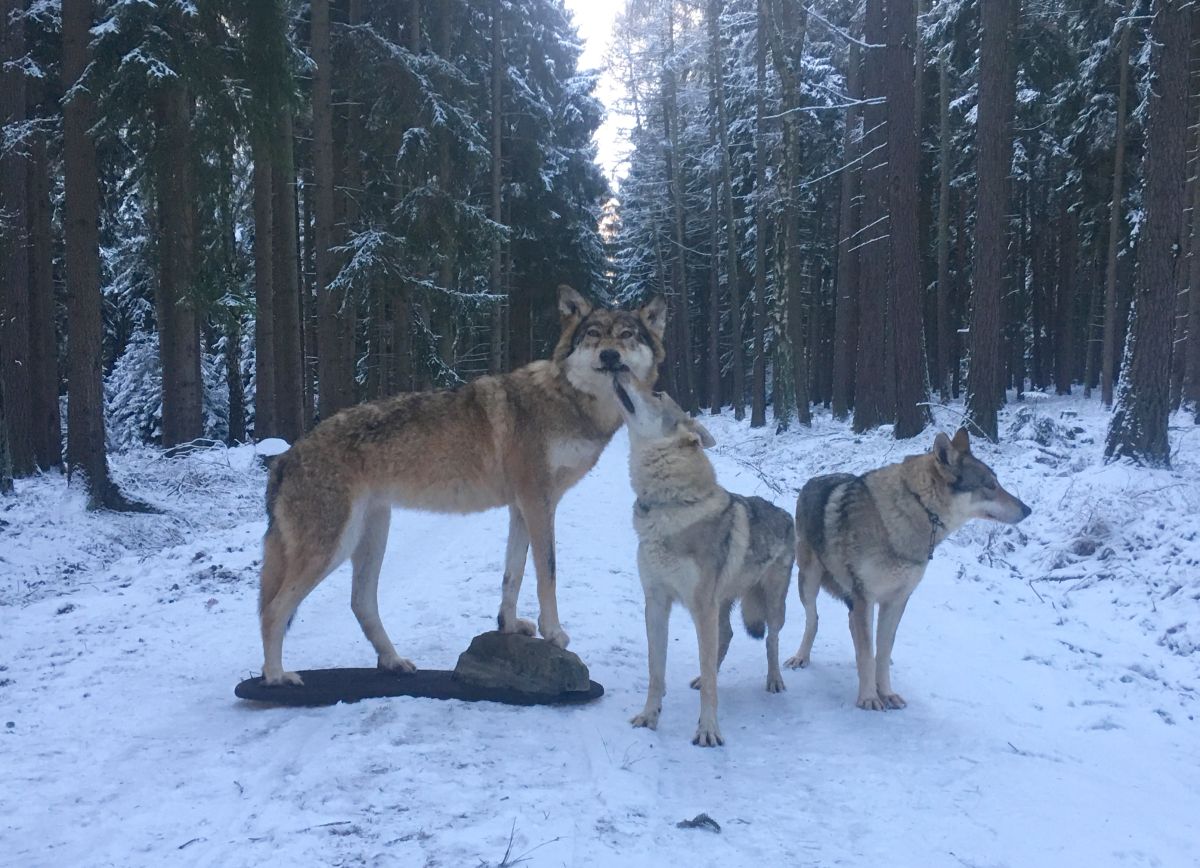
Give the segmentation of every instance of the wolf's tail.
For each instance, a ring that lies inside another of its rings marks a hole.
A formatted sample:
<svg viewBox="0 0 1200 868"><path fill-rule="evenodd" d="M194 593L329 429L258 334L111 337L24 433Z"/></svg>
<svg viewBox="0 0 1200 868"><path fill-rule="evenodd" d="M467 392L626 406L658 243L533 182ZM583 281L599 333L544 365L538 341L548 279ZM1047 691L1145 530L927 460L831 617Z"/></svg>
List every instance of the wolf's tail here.
<svg viewBox="0 0 1200 868"><path fill-rule="evenodd" d="M760 588L752 587L741 600L741 611L746 632L753 638L760 639L764 637L766 629L766 602Z"/></svg>

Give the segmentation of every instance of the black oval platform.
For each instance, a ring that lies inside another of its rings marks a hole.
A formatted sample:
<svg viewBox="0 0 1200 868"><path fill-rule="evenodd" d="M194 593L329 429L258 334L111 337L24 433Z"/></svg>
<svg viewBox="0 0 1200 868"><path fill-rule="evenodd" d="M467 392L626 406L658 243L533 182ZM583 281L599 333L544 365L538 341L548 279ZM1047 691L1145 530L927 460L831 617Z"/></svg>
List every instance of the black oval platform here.
<svg viewBox="0 0 1200 868"><path fill-rule="evenodd" d="M260 677L244 680L235 687L235 695L240 698L274 705L310 707L335 705L340 702L352 703L363 699L400 696L471 701L489 701L521 706L582 704L598 698L604 694L603 686L592 680L588 691L573 691L549 697L512 690L482 688L462 683L454 678L451 670L419 670L413 673L399 674L372 668L339 668L335 669L307 670L298 672L304 682L303 686L267 686Z"/></svg>

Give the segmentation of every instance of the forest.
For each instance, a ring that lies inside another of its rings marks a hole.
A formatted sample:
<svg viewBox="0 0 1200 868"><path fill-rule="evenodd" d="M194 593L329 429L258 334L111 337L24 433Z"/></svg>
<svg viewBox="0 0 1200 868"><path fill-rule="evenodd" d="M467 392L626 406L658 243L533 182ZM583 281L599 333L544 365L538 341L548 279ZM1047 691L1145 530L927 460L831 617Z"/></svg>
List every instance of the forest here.
<svg viewBox="0 0 1200 868"><path fill-rule="evenodd" d="M64 466L98 506L137 508L110 480L106 453L148 444L169 451L207 442L295 438L348 404L509 370L545 354L557 331L553 291L564 282L597 299L632 305L661 293L671 308L662 384L690 411L725 412L782 431L821 412L910 439L930 426L930 405L962 399L964 419L979 436L1000 439L997 409L1031 391L1080 392L1112 409L1105 454L1167 466L1169 414L1200 399L1200 221L1195 220L1200 9L1166 0L626 0L611 43L611 71L622 83L630 149L627 171L614 185L596 165L593 137L606 111L594 94L598 71L580 68L581 39L562 0L0 0L0 221L0 491L17 479Z"/></svg>

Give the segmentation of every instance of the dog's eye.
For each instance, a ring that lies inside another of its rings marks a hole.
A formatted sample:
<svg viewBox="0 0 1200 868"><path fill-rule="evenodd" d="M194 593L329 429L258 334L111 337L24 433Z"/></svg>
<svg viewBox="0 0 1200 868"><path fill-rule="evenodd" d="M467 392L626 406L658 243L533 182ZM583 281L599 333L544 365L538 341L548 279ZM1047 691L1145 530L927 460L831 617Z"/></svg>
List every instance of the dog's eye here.
<svg viewBox="0 0 1200 868"><path fill-rule="evenodd" d="M593 338L599 338L601 334L600 328L592 327L587 330L586 335Z"/></svg>
<svg viewBox="0 0 1200 868"><path fill-rule="evenodd" d="M621 332L618 339L625 340L630 340L634 335L634 331L626 329Z"/></svg>

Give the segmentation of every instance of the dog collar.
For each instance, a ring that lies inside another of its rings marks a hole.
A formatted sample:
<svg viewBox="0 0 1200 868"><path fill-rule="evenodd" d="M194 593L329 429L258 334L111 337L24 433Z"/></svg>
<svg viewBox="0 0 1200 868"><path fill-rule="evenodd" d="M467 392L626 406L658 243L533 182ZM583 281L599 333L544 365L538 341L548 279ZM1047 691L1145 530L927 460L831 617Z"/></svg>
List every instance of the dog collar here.
<svg viewBox="0 0 1200 868"><path fill-rule="evenodd" d="M905 487L917 503L924 511L931 526L930 533L929 547L927 557L927 561L931 561L937 544L937 531L946 527L938 514L929 508L915 491L905 483Z"/></svg>

